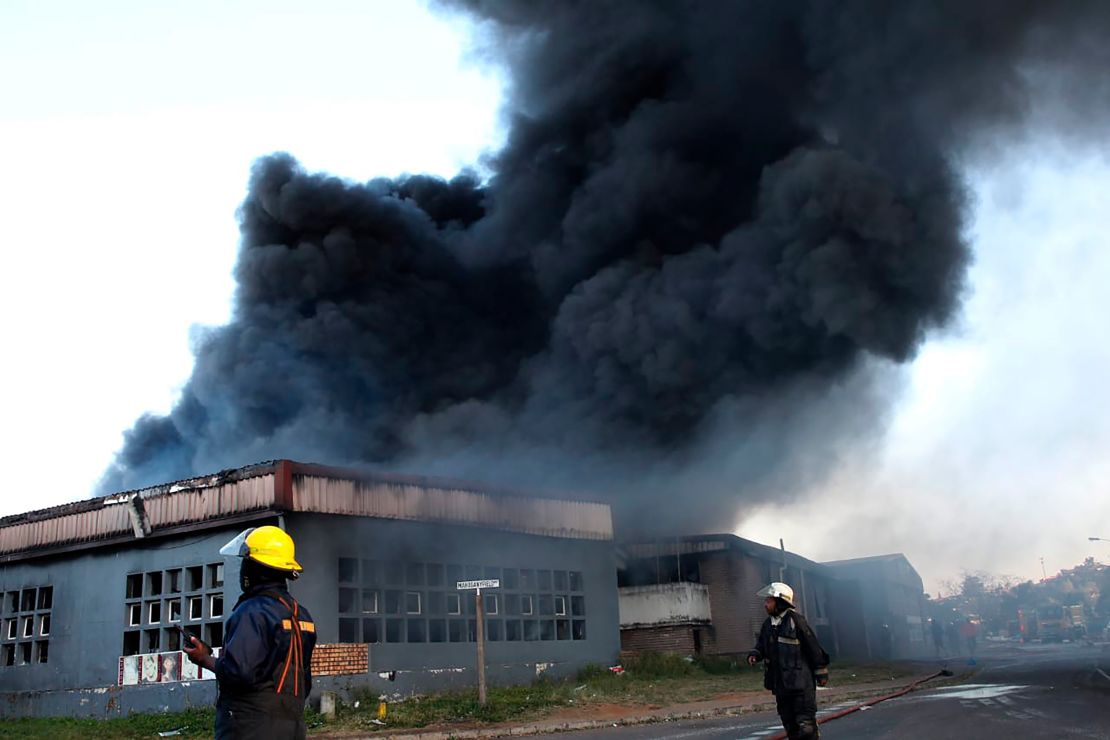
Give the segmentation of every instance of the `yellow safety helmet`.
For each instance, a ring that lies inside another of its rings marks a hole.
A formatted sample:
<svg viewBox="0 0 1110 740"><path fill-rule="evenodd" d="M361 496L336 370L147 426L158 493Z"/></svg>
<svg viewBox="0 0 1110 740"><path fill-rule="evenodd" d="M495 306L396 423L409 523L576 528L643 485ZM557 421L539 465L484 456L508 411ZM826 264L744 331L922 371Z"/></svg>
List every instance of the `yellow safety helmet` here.
<svg viewBox="0 0 1110 740"><path fill-rule="evenodd" d="M267 525L243 531L220 549L220 554L230 557L249 558L261 564L274 569L291 573L295 579L304 569L295 559L295 547L292 538L283 530L275 526Z"/></svg>

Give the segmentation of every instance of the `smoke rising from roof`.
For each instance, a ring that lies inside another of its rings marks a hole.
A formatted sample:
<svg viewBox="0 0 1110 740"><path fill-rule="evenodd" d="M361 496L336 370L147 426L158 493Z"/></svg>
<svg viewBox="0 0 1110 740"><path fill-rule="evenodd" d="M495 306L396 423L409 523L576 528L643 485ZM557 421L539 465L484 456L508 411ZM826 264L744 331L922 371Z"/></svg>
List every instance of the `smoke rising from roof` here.
<svg viewBox="0 0 1110 740"><path fill-rule="evenodd" d="M283 153L258 160L240 214L242 237L233 320L198 341L194 373L169 416L140 418L101 484L109 492L273 457L415 469L533 487L553 485L613 493L628 518L681 495L682 511L653 526L723 529L736 517L740 489L759 496L759 480L815 474L843 440L860 439L882 427L886 372L874 362L910 360L929 330L945 325L958 309L970 252L962 234L968 199L956 170L960 156L1016 133L1039 96L1053 95L1080 121L1107 97L1096 85L1110 10L1098 3L944 2L923 6L882 3L647 3L470 2L450 4L478 18L480 49L508 69L507 143L488 160L489 178L466 172L449 181L421 175L356 183L305 170Z"/></svg>

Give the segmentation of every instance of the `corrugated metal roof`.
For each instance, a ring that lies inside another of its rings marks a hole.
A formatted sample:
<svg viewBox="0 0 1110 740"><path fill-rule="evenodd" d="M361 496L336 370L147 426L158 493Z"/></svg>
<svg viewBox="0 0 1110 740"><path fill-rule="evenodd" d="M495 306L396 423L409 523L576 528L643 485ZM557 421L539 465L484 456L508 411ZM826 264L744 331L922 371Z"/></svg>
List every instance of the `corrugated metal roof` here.
<svg viewBox="0 0 1110 740"><path fill-rule="evenodd" d="M473 483L375 473L278 460L214 474L2 518L0 522L0 562L36 557L67 549L128 542L144 531L150 536L187 527L217 524L255 515L294 511L451 523L557 537L603 540L613 539L610 506L592 502L539 498L484 487Z"/></svg>

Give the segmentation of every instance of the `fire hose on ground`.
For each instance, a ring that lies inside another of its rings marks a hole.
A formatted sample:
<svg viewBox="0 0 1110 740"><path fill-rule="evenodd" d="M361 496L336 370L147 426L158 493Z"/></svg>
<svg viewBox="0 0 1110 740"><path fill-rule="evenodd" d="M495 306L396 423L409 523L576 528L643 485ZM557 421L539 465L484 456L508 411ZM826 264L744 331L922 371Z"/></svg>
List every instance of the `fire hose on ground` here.
<svg viewBox="0 0 1110 740"><path fill-rule="evenodd" d="M923 683L942 676L952 676L953 672L945 668L935 673L917 680L897 691L889 694L873 698L836 712L818 718L817 723L820 725L872 706L887 700L903 696L918 688ZM788 736L785 731L768 737L767 740L785 740Z"/></svg>

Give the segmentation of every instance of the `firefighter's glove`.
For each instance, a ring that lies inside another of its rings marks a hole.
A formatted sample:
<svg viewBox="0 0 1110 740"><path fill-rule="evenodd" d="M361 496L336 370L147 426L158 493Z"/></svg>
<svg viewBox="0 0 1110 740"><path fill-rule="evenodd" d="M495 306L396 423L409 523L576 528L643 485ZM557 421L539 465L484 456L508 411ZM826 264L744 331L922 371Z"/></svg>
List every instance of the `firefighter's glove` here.
<svg viewBox="0 0 1110 740"><path fill-rule="evenodd" d="M818 669L814 674L815 683L819 687L827 687L829 678L828 669Z"/></svg>

